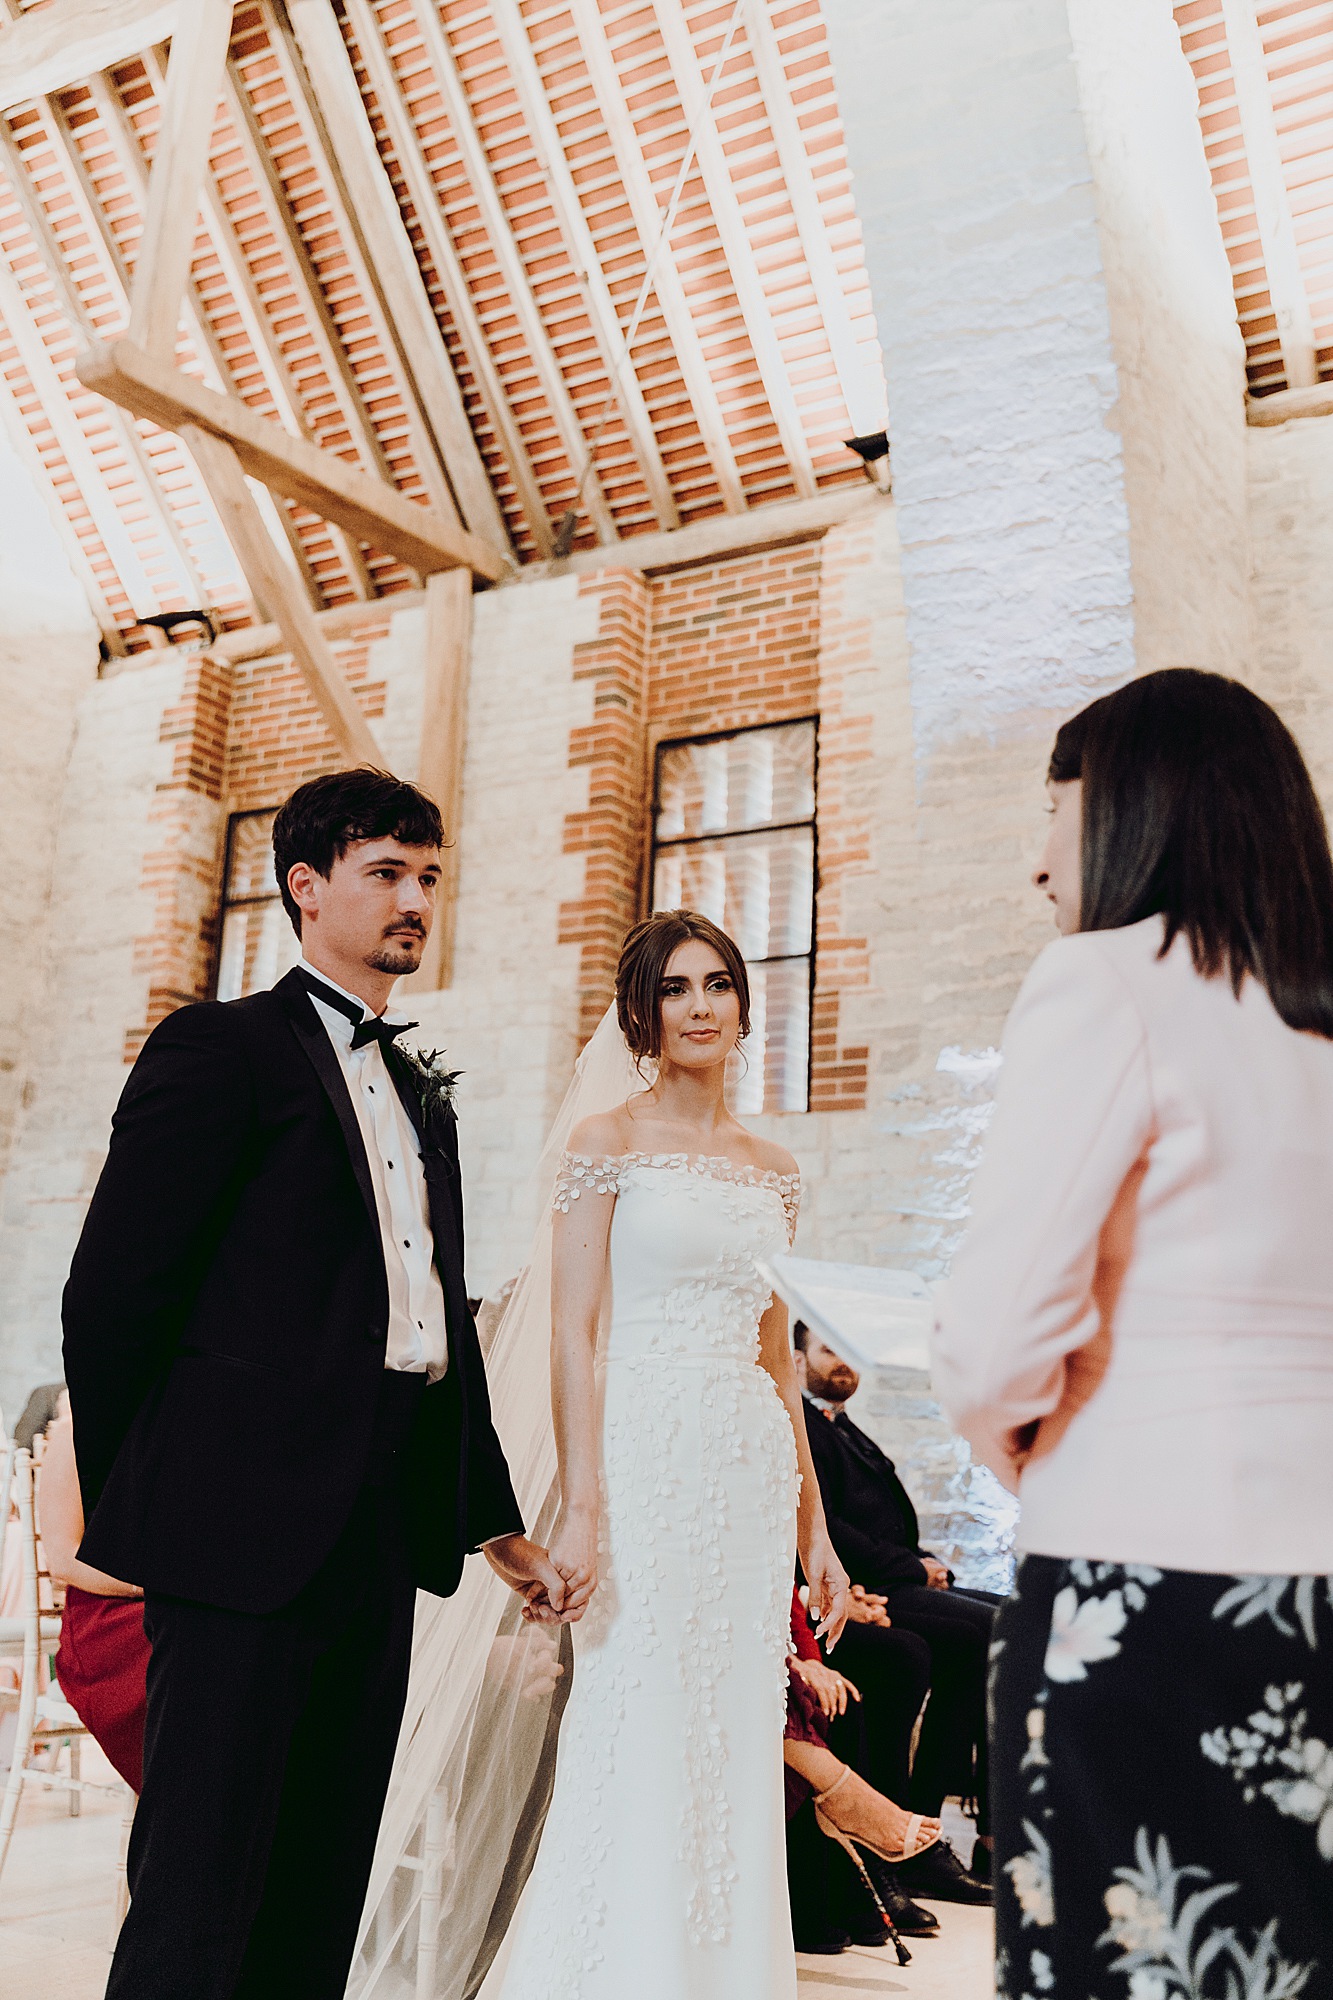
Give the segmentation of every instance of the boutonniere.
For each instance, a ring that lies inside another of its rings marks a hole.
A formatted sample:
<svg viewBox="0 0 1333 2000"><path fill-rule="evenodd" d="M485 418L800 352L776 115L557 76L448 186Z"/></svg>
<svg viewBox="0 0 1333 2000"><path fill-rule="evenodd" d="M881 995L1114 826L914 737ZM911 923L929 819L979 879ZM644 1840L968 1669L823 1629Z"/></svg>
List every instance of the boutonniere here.
<svg viewBox="0 0 1333 2000"><path fill-rule="evenodd" d="M404 1048L398 1051L407 1065L420 1102L423 1122L428 1122L435 1110L453 1106L457 1083L463 1072L444 1068L445 1052L440 1050L420 1051Z"/></svg>

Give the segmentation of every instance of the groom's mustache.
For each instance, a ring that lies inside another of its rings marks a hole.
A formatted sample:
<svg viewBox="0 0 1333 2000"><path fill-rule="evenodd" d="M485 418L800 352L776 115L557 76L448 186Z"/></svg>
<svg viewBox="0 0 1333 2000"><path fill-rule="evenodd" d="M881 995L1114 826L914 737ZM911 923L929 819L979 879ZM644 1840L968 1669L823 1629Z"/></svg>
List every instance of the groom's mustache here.
<svg viewBox="0 0 1333 2000"><path fill-rule="evenodd" d="M420 937L424 940L426 936L425 928L419 919L404 918L384 932L385 938L402 935L406 933Z"/></svg>

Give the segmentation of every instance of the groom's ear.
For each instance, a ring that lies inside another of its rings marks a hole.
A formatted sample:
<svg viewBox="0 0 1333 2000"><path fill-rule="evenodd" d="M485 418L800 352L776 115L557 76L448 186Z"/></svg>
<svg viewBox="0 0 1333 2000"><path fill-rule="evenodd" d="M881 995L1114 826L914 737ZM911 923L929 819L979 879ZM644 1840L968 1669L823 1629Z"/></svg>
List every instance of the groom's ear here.
<svg viewBox="0 0 1333 2000"><path fill-rule="evenodd" d="M287 874L287 887L293 901L301 912L302 918L317 915L319 900L317 884L321 879L312 864L302 861L292 865Z"/></svg>

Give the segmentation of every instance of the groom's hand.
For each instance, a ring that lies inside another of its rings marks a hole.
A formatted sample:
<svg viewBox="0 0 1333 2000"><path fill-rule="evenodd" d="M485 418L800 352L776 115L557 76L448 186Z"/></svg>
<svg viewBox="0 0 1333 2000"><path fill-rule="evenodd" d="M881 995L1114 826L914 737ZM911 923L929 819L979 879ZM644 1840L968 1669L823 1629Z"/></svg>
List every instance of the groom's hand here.
<svg viewBox="0 0 1333 2000"><path fill-rule="evenodd" d="M576 1622L582 1615L587 1599L579 1602L543 1548L523 1535L515 1534L487 1543L484 1552L491 1565L507 1584L525 1599L522 1615L528 1621L551 1625Z"/></svg>

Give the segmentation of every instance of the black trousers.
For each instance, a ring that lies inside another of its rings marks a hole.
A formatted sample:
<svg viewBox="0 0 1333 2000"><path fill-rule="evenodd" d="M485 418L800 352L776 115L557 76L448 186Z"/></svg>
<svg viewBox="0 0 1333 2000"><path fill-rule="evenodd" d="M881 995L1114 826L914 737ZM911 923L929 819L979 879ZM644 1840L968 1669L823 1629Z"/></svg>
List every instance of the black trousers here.
<svg viewBox="0 0 1333 2000"><path fill-rule="evenodd" d="M1126 2000L1127 1992L1210 2000L1331 2000L1333 1983L1333 1584L1328 1576L1228 1575L1029 1555L1020 1560L1015 1589L997 1618L992 1690L995 1808L997 1991L1060 2000Z"/></svg>
<svg viewBox="0 0 1333 2000"><path fill-rule="evenodd" d="M891 1591L887 1608L894 1625L923 1639L930 1651L930 1697L922 1723L908 1802L913 1810L935 1816L950 1793L976 1797L978 1833L989 1832L989 1799L986 1694L987 1663L995 1609L1004 1600L990 1593L909 1585Z"/></svg>
<svg viewBox="0 0 1333 2000"><path fill-rule="evenodd" d="M911 1740L916 1721L930 1685L931 1655L927 1640L906 1629L848 1623L830 1662L856 1686L862 1697L860 1704L849 1701L847 1715L833 1719L829 1729L829 1747L877 1789L901 1805L909 1801Z"/></svg>
<svg viewBox="0 0 1333 2000"><path fill-rule="evenodd" d="M106 2000L343 2000L406 1692L415 1592L405 1540L395 1458L407 1435L425 1378L385 1372L368 1475L333 1552L293 1603L272 1614L251 1615L152 1594L145 1599L145 1625L150 1641L143 1789L128 1855L131 1903L114 1956Z"/></svg>

